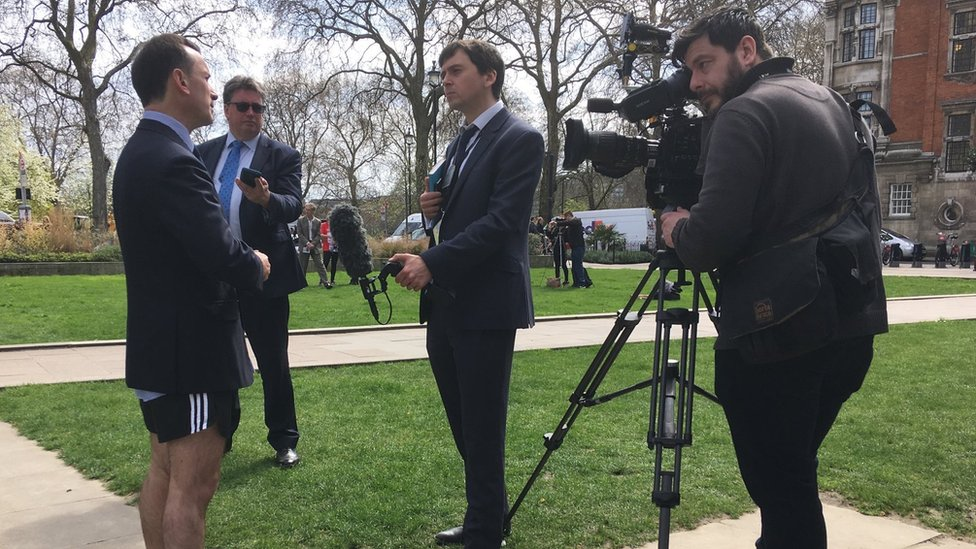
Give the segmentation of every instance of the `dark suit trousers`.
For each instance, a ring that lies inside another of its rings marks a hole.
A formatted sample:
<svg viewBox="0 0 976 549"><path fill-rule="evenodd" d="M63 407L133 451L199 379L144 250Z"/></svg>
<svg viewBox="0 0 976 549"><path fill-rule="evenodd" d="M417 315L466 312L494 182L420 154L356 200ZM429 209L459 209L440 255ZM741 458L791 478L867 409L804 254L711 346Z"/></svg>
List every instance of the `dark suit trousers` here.
<svg viewBox="0 0 976 549"><path fill-rule="evenodd" d="M290 311L288 296L269 298L242 294L239 299L243 326L257 361L262 381L264 395L265 421L268 431L268 442L277 450L296 447L299 438L294 399L294 395L288 360L288 323Z"/></svg>
<svg viewBox="0 0 976 549"><path fill-rule="evenodd" d="M505 440L509 386L514 345L515 330L462 330L441 318L434 306L428 323L427 348L432 369L457 448L464 462L467 509L463 523L465 549L491 548L496 549L501 545L504 518L508 510L504 471Z"/></svg>
<svg viewBox="0 0 976 549"><path fill-rule="evenodd" d="M861 387L873 355L873 335L840 341L794 359L759 365L746 363L736 350L716 350L715 367L715 388L728 421L741 474L748 492L761 511L763 549L826 549L826 531L818 489L817 472L817 453L845 401Z"/></svg>

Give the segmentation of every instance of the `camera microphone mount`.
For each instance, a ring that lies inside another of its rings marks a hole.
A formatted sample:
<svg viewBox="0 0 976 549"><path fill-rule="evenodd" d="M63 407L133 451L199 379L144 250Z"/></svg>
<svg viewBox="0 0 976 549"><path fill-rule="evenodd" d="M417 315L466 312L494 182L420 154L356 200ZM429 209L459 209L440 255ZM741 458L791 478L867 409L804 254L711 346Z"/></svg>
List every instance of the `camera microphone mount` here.
<svg viewBox="0 0 976 549"><path fill-rule="evenodd" d="M652 500L659 509L658 549L668 549L671 509L680 503L681 458L683 448L692 444L693 394L697 393L719 405L718 398L696 385L694 381L700 301L704 301L709 317L715 321L715 311L704 289L700 273L691 272L692 280L688 280L688 270L681 264L674 250L659 250L623 310L619 310L613 327L569 399L570 405L553 432L544 435L545 452L505 518L505 532L509 531L514 516L551 456L560 446L583 409L605 403L619 396L650 387L650 407L647 446L654 454L654 466ZM652 372L650 379L598 397L597 391L626 342L653 301L657 303ZM691 308L665 308L666 278L671 271L677 272L676 286L693 286ZM677 347L677 358L671 358L672 345L671 334L674 329L680 329L680 340ZM641 294L656 271L659 275L648 295ZM713 286L718 282L710 274Z"/></svg>

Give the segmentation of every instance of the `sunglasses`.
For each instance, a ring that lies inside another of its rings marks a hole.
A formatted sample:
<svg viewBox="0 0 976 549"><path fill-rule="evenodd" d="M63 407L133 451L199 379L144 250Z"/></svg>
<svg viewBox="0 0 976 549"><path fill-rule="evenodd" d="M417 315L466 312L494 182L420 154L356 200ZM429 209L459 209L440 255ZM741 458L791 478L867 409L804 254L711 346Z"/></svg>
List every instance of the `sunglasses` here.
<svg viewBox="0 0 976 549"><path fill-rule="evenodd" d="M237 111L241 113L246 113L250 109L257 114L262 114L267 110L267 106L259 103L241 102L230 102L229 104L235 106Z"/></svg>

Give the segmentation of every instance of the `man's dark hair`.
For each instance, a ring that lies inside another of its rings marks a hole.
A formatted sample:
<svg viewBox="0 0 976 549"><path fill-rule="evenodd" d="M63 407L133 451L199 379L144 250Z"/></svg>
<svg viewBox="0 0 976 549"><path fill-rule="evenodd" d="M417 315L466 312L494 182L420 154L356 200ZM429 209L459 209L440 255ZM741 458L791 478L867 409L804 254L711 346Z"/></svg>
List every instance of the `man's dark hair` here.
<svg viewBox="0 0 976 549"><path fill-rule="evenodd" d="M133 86L143 106L147 106L154 101L161 100L165 97L167 81L173 70L178 68L189 74L192 68L192 63L186 48L201 52L199 47L181 35L166 33L155 36L144 43L132 62L132 78Z"/></svg>
<svg viewBox="0 0 976 549"><path fill-rule="evenodd" d="M706 35L711 43L722 47L729 52L734 52L739 43L744 36L751 36L755 41L758 56L764 60L771 58L774 54L765 40L763 31L758 22L749 12L742 8L724 8L702 17L679 31L678 36L674 43L672 58L682 63L691 43Z"/></svg>
<svg viewBox="0 0 976 549"><path fill-rule="evenodd" d="M480 74L485 75L490 71L495 71L495 81L492 86L492 93L496 99L500 98L504 80L505 66L501 56L495 47L488 43L480 40L458 40L448 44L442 51L438 60L439 65L442 65L459 51L464 51L476 67Z"/></svg>
<svg viewBox="0 0 976 549"><path fill-rule="evenodd" d="M241 75L237 75L225 83L223 91L223 101L225 105L230 102L235 92L239 90L246 90L255 92L260 95L261 99L265 100L265 91L263 85L258 81L251 77Z"/></svg>

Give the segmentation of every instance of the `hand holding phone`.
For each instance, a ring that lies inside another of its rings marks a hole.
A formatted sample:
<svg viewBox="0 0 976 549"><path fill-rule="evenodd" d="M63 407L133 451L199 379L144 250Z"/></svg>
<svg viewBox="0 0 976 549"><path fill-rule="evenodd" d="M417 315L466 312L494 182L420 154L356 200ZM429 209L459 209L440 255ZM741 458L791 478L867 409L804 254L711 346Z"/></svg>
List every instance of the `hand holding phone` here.
<svg viewBox="0 0 976 549"><path fill-rule="evenodd" d="M255 170L245 167L241 171L240 175L240 179L247 185L253 189L256 185L256 179L262 175L260 171Z"/></svg>
<svg viewBox="0 0 976 549"><path fill-rule="evenodd" d="M428 177L428 190L432 192L435 191L439 191L442 183L444 172L444 167L445 163L441 159L430 171Z"/></svg>

